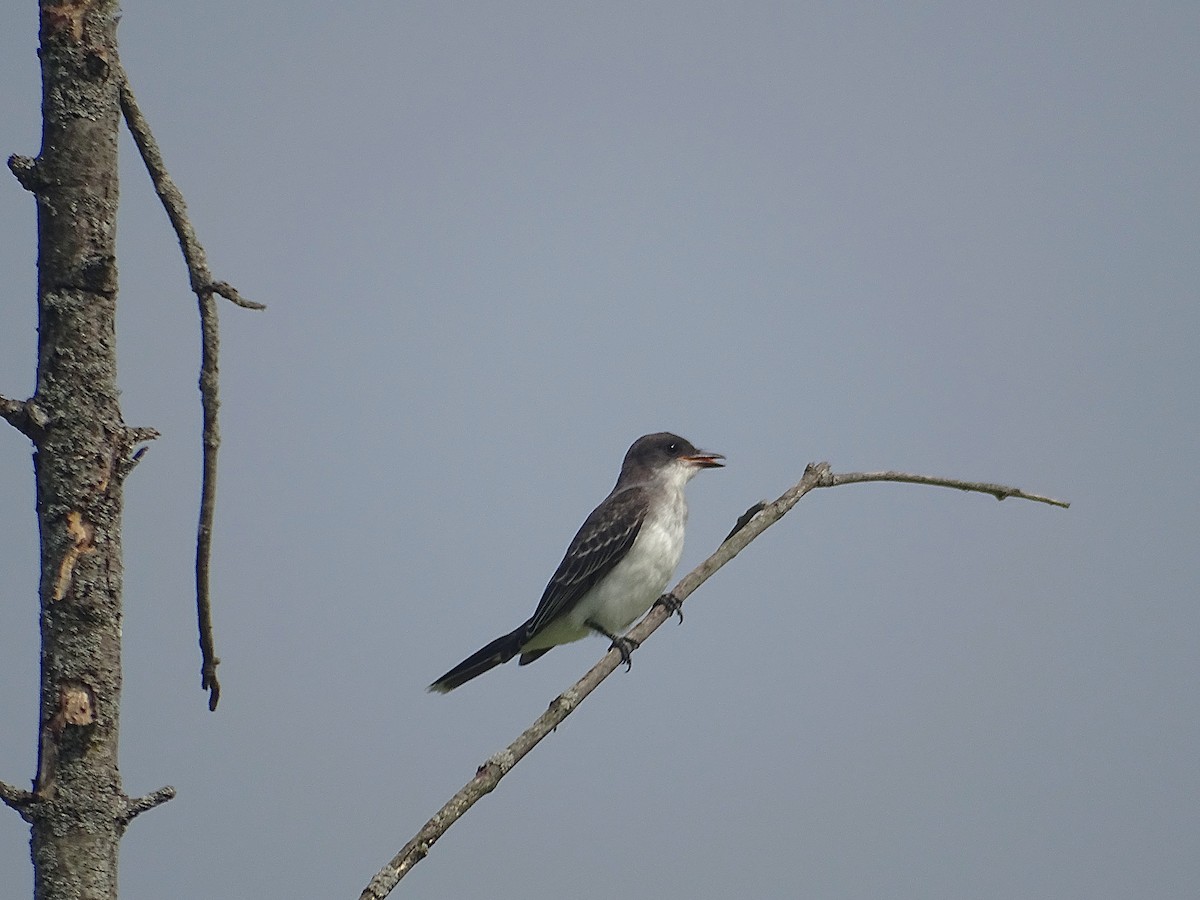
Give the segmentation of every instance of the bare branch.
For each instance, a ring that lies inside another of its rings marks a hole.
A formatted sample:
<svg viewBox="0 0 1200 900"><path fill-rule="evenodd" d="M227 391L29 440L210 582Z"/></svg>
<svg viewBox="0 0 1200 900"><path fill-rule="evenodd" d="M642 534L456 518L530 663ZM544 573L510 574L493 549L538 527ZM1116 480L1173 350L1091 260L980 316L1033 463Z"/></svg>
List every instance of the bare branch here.
<svg viewBox="0 0 1200 900"><path fill-rule="evenodd" d="M184 198L168 174L160 151L147 123L138 106L125 72L118 61L114 63L120 83L120 99L122 112L159 197L175 231L188 269L191 288L198 298L202 341L200 384L203 414L203 468L195 570L197 613L200 646L202 651L202 688L209 691L209 710L215 710L221 696L216 671L219 662L214 649L209 578L219 443L218 357L219 353L218 313L215 296L221 296L244 308L265 309L265 305L244 299L229 283L214 281L203 249L188 218Z"/></svg>
<svg viewBox="0 0 1200 900"><path fill-rule="evenodd" d="M156 429L149 427L136 427L128 429L128 436L131 445L135 445L149 442L155 440L160 437L160 433Z"/></svg>
<svg viewBox="0 0 1200 900"><path fill-rule="evenodd" d="M0 780L0 800L14 810L27 822L32 823L33 819L28 808L37 800L31 792L21 789Z"/></svg>
<svg viewBox="0 0 1200 900"><path fill-rule="evenodd" d="M40 190L43 185L35 158L14 154L7 159L8 166L21 185L28 191L35 194Z"/></svg>
<svg viewBox="0 0 1200 900"><path fill-rule="evenodd" d="M44 411L32 400L20 401L11 399L0 395L0 418L4 418L10 424L36 444L40 440L49 421Z"/></svg>
<svg viewBox="0 0 1200 900"><path fill-rule="evenodd" d="M1023 499L1069 509L1070 503L1041 495L1028 493L1020 489L992 483L972 482L956 479L942 478L891 471L884 472L852 473L831 475L831 482L819 486L826 487L844 484L875 482L891 482L941 486L967 491L990 494L1000 501L1009 498Z"/></svg>
<svg viewBox="0 0 1200 900"><path fill-rule="evenodd" d="M17 429L24 432L26 416L26 402L11 399L0 395L0 415Z"/></svg>
<svg viewBox="0 0 1200 900"><path fill-rule="evenodd" d="M483 763L474 775L373 878L360 895L360 900L383 900L414 865L426 856L435 842L473 805L497 786L499 780L576 708L606 678L621 664L621 654L614 647L581 679L554 700L546 711L510 745ZM712 555L683 578L669 594L675 603L656 603L627 636L635 646L645 641L697 588L796 505L811 489L867 481L894 481L947 486L1005 497L1028 499L1066 507L1068 504L1000 485L970 482L893 472L834 475L826 462L810 464L799 482L771 503L761 502L752 506L739 518L732 531Z"/></svg>
<svg viewBox="0 0 1200 900"><path fill-rule="evenodd" d="M151 793L138 798L130 798L121 817L122 823L127 825L135 817L156 807L176 797L176 789L172 786L164 786Z"/></svg>
<svg viewBox="0 0 1200 900"><path fill-rule="evenodd" d="M195 566L196 597L200 647L202 652L202 688L209 691L209 709L214 712L220 699L220 686L215 670L220 661L215 652L212 624L209 573L215 505L218 451L220 442L218 419L219 408L217 363L219 342L216 305L211 291L199 292L202 341L200 384L203 418L202 480Z"/></svg>
<svg viewBox="0 0 1200 900"><path fill-rule="evenodd" d="M206 255L188 218L185 200L167 171L159 148L146 120L137 104L126 74L118 60L113 64L120 82L120 100L122 113L160 199L175 231L189 272L192 290L198 295L217 293L247 308L265 309L264 305L242 300L235 290L224 282L214 282L207 263Z"/></svg>
<svg viewBox="0 0 1200 900"><path fill-rule="evenodd" d="M212 291L239 306L243 308L255 310L266 310L266 305L261 303L243 298L233 286L223 281L213 282L211 286Z"/></svg>

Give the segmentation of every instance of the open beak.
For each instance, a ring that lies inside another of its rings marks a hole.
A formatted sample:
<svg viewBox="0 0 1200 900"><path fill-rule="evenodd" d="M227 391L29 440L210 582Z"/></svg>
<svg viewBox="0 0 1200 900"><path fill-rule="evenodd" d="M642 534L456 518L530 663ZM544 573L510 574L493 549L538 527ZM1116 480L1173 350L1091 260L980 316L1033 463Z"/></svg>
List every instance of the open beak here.
<svg viewBox="0 0 1200 900"><path fill-rule="evenodd" d="M723 467L724 463L720 461L726 459L722 454L705 451L698 451L696 454L682 457L683 460L699 468L710 468Z"/></svg>

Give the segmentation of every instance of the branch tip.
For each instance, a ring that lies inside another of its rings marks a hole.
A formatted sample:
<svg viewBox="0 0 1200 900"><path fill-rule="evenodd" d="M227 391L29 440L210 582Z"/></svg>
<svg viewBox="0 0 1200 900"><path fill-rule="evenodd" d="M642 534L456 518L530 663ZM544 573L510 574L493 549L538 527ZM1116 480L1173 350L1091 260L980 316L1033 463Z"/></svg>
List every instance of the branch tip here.
<svg viewBox="0 0 1200 900"><path fill-rule="evenodd" d="M37 160L23 155L13 154L7 160L8 167L23 188L32 193L37 193L43 186L38 169Z"/></svg>
<svg viewBox="0 0 1200 900"><path fill-rule="evenodd" d="M1070 507L1070 502L1028 492L1018 488L1000 484L969 481L893 471L880 472L866 472L831 475L829 482L820 484L822 487L856 483L877 482L893 482L946 487L964 491L990 494L1000 501L1010 498L1022 499L1054 506L1065 509Z"/></svg>
<svg viewBox="0 0 1200 900"><path fill-rule="evenodd" d="M159 431L150 427L139 427L129 429L129 436L131 444L141 444L155 440L161 436Z"/></svg>
<svg viewBox="0 0 1200 900"><path fill-rule="evenodd" d="M25 415L26 402L16 400L0 395L0 415L10 422L14 417Z"/></svg>
<svg viewBox="0 0 1200 900"><path fill-rule="evenodd" d="M208 706L210 712L216 710L220 697L220 685L216 673L216 668L221 663L218 657L208 655L211 651L211 647L207 649L202 648L205 658L201 671L202 679L202 690L208 690L210 694ZM211 624L209 624L209 633L211 638Z"/></svg>
<svg viewBox="0 0 1200 900"><path fill-rule="evenodd" d="M0 395L0 418L2 418L36 444L43 434L49 421L44 411L32 399L24 401L15 400Z"/></svg>
<svg viewBox="0 0 1200 900"><path fill-rule="evenodd" d="M223 281L213 282L209 285L209 290L243 308L254 310L263 310L267 308L265 304L243 298L233 286Z"/></svg>
<svg viewBox="0 0 1200 900"><path fill-rule="evenodd" d="M11 808L27 822L32 823L33 819L29 808L38 800L33 793L16 787L0 780L0 801Z"/></svg>
<svg viewBox="0 0 1200 900"><path fill-rule="evenodd" d="M139 815L167 802L176 796L175 787L167 785L151 793L138 798L130 798L121 817L122 824L127 824Z"/></svg>

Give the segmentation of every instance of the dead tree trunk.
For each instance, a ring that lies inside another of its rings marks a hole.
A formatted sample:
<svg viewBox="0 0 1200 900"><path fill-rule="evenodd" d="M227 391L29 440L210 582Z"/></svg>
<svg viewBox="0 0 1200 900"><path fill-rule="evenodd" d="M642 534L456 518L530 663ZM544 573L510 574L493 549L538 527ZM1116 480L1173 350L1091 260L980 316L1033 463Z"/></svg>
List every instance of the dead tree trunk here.
<svg viewBox="0 0 1200 900"><path fill-rule="evenodd" d="M134 447L154 432L125 426L117 400L115 323L117 283L115 240L118 199L117 147L120 105L116 34L118 7L115 0L41 1L40 10L43 134L38 158L11 157L8 166L37 201L39 344L35 394L25 402L3 400L3 415L33 441L41 556L40 599L41 661L38 761L32 793L4 786L3 799L30 823L37 900L117 897L118 842L131 817L153 803L129 800L123 790L117 761L121 681L122 557L121 528L123 482L135 462Z"/></svg>

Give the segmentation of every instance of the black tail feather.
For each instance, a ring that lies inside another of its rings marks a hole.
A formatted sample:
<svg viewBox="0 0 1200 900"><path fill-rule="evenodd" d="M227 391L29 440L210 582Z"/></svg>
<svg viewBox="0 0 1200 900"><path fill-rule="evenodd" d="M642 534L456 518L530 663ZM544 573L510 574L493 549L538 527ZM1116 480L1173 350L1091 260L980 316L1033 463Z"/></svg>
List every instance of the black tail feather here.
<svg viewBox="0 0 1200 900"><path fill-rule="evenodd" d="M525 625L492 641L468 657L429 685L428 691L446 693L489 670L510 660L520 651L520 645L525 638Z"/></svg>

